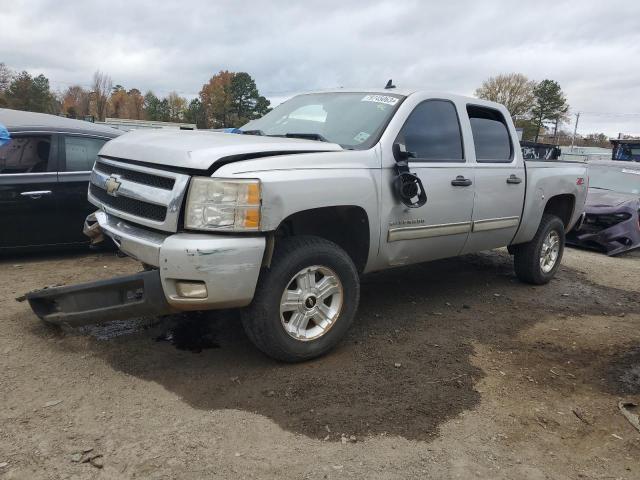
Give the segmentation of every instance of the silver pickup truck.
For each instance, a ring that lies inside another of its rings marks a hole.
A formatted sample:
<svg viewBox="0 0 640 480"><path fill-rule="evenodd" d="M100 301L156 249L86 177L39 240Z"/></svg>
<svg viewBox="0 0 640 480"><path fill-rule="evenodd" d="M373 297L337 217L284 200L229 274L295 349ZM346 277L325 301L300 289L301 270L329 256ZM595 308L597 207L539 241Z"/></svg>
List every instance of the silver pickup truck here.
<svg viewBox="0 0 640 480"><path fill-rule="evenodd" d="M510 113L501 105L472 98L414 90L340 90L298 95L233 133L202 131L134 131L111 141L102 148L91 175L88 198L98 209L85 224L86 233L98 240L105 235L113 239L123 253L140 261L146 268L135 275L32 292L27 296L35 313L45 321L72 325L140 315L160 315L178 311L240 308L243 326L252 342L265 353L283 361L301 361L322 355L338 343L354 320L359 300L360 274L505 246L513 253L516 276L527 283L544 284L554 276L562 258L565 236L582 217L588 181L585 164L554 161L523 161Z"/></svg>

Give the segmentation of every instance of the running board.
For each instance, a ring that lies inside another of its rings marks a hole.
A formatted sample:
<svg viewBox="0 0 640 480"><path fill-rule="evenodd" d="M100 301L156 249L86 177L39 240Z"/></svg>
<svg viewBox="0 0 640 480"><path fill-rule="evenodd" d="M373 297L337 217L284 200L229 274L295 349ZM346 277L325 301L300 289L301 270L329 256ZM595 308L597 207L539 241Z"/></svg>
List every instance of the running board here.
<svg viewBox="0 0 640 480"><path fill-rule="evenodd" d="M34 313L42 320L49 323L60 325L79 326L87 324L94 324L142 316L157 316L173 312L166 301L162 288L159 271L151 270L130 275L76 285L48 288L27 293L26 297Z"/></svg>

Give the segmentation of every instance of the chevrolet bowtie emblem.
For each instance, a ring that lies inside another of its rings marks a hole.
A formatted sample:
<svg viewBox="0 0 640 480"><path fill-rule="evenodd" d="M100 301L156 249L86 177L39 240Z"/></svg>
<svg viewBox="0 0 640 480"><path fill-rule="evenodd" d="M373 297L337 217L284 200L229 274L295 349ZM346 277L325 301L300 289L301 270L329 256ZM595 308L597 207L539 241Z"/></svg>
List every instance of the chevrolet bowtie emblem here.
<svg viewBox="0 0 640 480"><path fill-rule="evenodd" d="M116 196L118 190L121 185L121 182L119 181L119 177L112 175L106 180L105 185L107 194L111 195L112 196Z"/></svg>

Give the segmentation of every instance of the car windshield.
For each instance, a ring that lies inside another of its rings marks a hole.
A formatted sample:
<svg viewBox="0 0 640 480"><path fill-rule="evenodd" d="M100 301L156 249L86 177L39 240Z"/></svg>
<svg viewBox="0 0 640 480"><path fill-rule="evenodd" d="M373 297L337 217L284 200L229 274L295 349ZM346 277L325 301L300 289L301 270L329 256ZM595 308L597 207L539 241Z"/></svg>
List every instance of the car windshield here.
<svg viewBox="0 0 640 480"><path fill-rule="evenodd" d="M619 167L611 166L597 166L591 165L589 168L589 184L590 188L604 189L619 192L635 194L640 194L640 168Z"/></svg>
<svg viewBox="0 0 640 480"><path fill-rule="evenodd" d="M336 92L299 95L283 103L261 118L250 122L241 127L242 131L271 136L288 136L333 142L349 149L368 149L376 143L404 96L391 94L347 93Z"/></svg>

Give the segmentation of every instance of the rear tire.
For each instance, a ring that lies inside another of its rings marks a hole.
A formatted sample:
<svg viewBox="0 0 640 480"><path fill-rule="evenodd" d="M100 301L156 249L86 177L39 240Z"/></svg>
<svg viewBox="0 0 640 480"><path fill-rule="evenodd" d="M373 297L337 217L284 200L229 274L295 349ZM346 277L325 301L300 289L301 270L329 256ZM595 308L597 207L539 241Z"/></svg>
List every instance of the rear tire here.
<svg viewBox="0 0 640 480"><path fill-rule="evenodd" d="M357 269L348 254L336 244L318 237L300 236L278 240L270 268L262 270L252 303L241 312L242 324L247 335L255 346L270 357L287 362L300 362L323 355L333 348L344 336L353 321L359 301L359 281Z"/></svg>
<svg viewBox="0 0 640 480"><path fill-rule="evenodd" d="M538 285L546 284L554 277L560 265L565 245L565 236L564 225L560 218L550 214L544 214L534 238L530 242L513 246L515 274L522 282Z"/></svg>

